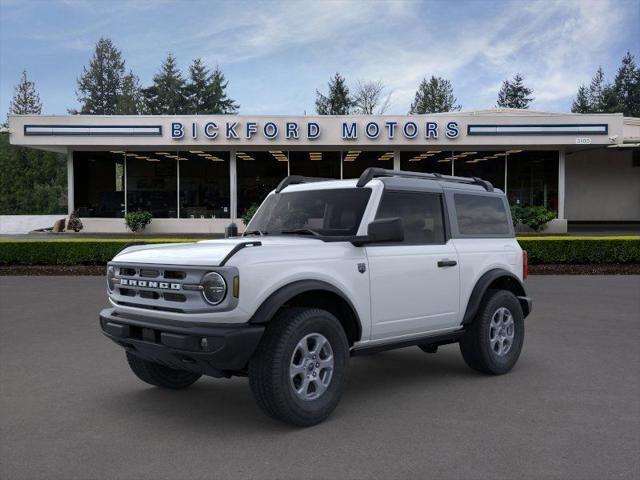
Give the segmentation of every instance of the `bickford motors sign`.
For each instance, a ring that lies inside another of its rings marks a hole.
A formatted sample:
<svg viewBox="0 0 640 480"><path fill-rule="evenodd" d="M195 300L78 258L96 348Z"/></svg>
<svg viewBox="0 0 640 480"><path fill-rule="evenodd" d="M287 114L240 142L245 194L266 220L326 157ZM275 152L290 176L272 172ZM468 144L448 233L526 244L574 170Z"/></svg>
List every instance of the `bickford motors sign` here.
<svg viewBox="0 0 640 480"><path fill-rule="evenodd" d="M268 121L263 123L255 121L228 121L224 122L206 121L179 122L171 122L171 138L175 140L205 138L212 141L221 138L229 140L240 139L250 140L257 136L270 141L281 140L297 140L303 138L311 141L321 138L323 132L320 123L313 121L300 122L296 121L286 121L282 122ZM341 140L356 140L364 136L372 141L381 138L393 140L400 136L409 140L418 138L431 139L435 140L443 136L449 139L456 139L461 132L458 123L454 121L449 121L442 125L434 121L420 121L408 120L400 122L399 121L369 121L362 123L354 121L343 121L339 122Z"/></svg>

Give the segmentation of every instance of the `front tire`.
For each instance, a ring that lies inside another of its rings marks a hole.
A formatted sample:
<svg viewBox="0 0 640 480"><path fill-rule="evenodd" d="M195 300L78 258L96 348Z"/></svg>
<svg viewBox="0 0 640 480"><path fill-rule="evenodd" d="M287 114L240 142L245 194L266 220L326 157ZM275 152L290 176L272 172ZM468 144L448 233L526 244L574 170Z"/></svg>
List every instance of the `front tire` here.
<svg viewBox="0 0 640 480"><path fill-rule="evenodd" d="M521 306L517 298L512 292L504 290L489 290L473 322L459 342L461 352L466 363L470 368L487 374L498 375L506 373L512 369L520 355L524 339L524 318Z"/></svg>
<svg viewBox="0 0 640 480"><path fill-rule="evenodd" d="M322 422L334 411L343 391L347 377L349 354L348 342L343 328L335 316L324 310L312 308L289 308L281 311L269 324L260 345L249 363L249 380L252 392L260 408L270 417L298 426L310 426Z"/></svg>
<svg viewBox="0 0 640 480"><path fill-rule="evenodd" d="M132 371L140 380L151 385L171 389L180 389L188 387L197 381L202 376L195 373L174 369L143 359L128 352L126 352L127 361Z"/></svg>

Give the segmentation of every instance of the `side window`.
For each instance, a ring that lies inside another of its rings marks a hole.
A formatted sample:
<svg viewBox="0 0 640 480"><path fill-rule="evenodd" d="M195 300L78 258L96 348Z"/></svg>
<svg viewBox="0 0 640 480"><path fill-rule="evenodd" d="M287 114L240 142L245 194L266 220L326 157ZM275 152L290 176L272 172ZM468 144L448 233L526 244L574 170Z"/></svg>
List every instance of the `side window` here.
<svg viewBox="0 0 640 480"><path fill-rule="evenodd" d="M431 244L445 244L442 201L440 194L389 191L385 191L382 198L375 219L400 217L404 227L404 244L412 245Z"/></svg>
<svg viewBox="0 0 640 480"><path fill-rule="evenodd" d="M507 213L503 199L501 197L477 195L465 194L454 194L454 200L459 233L462 235L507 235L511 233L510 226L510 217Z"/></svg>

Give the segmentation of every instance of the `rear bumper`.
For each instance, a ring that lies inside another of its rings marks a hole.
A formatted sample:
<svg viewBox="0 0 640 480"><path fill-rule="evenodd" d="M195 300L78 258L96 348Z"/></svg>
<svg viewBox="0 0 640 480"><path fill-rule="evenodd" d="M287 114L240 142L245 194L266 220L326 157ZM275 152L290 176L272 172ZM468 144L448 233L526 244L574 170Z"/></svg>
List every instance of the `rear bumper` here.
<svg viewBox="0 0 640 480"><path fill-rule="evenodd" d="M100 312L100 326L105 335L132 354L169 367L216 377L228 376L234 373L245 372L249 360L257 347L264 332L264 326L247 324L202 325L187 325L183 323L158 320L118 313L111 307Z"/></svg>

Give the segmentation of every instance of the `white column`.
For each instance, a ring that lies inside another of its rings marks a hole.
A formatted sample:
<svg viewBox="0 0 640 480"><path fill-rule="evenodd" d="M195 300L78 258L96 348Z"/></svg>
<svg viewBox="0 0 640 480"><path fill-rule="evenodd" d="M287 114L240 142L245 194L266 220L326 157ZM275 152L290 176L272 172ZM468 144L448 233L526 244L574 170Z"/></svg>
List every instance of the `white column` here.
<svg viewBox="0 0 640 480"><path fill-rule="evenodd" d="M237 222L237 189L236 150L230 150L230 179L229 177L230 184L230 216L232 222Z"/></svg>
<svg viewBox="0 0 640 480"><path fill-rule="evenodd" d="M176 159L175 160L176 164L177 180L176 191L177 189L177 198L176 196L177 204L177 208L176 210L177 214L176 218L180 220L180 160Z"/></svg>
<svg viewBox="0 0 640 480"><path fill-rule="evenodd" d="M124 215L126 216L128 212L128 202L127 198L128 194L127 185L128 178L127 165L127 160L128 156L124 155Z"/></svg>
<svg viewBox="0 0 640 480"><path fill-rule="evenodd" d="M565 219L565 149L561 149L559 152L559 159L558 182L558 219Z"/></svg>
<svg viewBox="0 0 640 480"><path fill-rule="evenodd" d="M67 151L67 178L68 212L69 216L75 209L74 176L73 152L70 148Z"/></svg>
<svg viewBox="0 0 640 480"><path fill-rule="evenodd" d="M400 151L398 150L396 150L392 153L394 153L393 162L393 169L396 170L401 170L401 164L400 155Z"/></svg>
<svg viewBox="0 0 640 480"><path fill-rule="evenodd" d="M504 191L505 195L507 194L508 174L508 154L505 154L504 159Z"/></svg>

